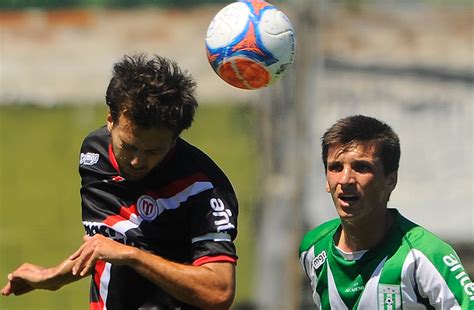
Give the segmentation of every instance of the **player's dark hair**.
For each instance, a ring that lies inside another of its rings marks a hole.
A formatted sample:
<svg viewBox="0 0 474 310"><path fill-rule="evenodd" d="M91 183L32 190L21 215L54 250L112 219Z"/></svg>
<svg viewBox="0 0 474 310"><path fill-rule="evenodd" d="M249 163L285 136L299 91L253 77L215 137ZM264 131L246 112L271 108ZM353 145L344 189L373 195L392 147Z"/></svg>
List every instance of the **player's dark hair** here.
<svg viewBox="0 0 474 310"><path fill-rule="evenodd" d="M360 115L354 115L339 120L325 132L322 138L322 158L326 172L329 147L338 145L345 147L352 145L359 142L366 142L373 141L380 147L378 156L380 156L384 169L385 176L398 170L400 158L400 144L398 136L388 124L371 117Z"/></svg>
<svg viewBox="0 0 474 310"><path fill-rule="evenodd" d="M192 76L182 71L176 63L164 57L156 56L150 59L143 54L136 54L131 56L125 55L122 60L114 65L113 74L106 93L106 103L109 107L113 121L117 123L121 114L127 116L133 124L147 128L164 127L174 132L177 136L184 130L191 126L198 103L194 94L196 84Z"/></svg>

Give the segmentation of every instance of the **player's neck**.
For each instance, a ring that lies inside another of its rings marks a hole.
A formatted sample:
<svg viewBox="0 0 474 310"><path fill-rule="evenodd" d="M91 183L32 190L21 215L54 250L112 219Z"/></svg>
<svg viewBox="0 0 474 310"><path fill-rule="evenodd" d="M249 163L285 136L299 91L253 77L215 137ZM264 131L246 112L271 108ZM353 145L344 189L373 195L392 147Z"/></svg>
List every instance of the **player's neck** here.
<svg viewBox="0 0 474 310"><path fill-rule="evenodd" d="M384 237L394 222L394 217L392 213L385 209L384 215L377 220L367 219L355 222L347 221L342 221L341 225L342 229L336 237L335 240L337 246L342 250L348 252L352 252L371 249L375 247Z"/></svg>

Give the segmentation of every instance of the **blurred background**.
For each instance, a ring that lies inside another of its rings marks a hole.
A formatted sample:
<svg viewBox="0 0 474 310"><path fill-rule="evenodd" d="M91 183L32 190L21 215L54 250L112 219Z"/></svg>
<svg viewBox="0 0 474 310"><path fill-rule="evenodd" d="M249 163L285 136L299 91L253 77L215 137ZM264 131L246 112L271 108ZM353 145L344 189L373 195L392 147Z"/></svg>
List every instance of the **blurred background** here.
<svg viewBox="0 0 474 310"><path fill-rule="evenodd" d="M104 94L115 62L127 53L144 52L170 57L195 76L200 107L193 128L182 136L207 152L227 172L239 196L241 212L239 216L237 294L234 309L311 309L310 288L300 269L297 248L304 233L325 220L336 216L330 198L324 191L324 172L320 157L319 139L325 130L339 118L354 114L367 114L387 121L401 137L402 153L398 186L391 198L390 206L397 208L406 216L454 244L472 278L474 271L473 135L474 97L474 4L472 0L372 0L303 0L271 1L291 18L297 33L296 61L282 81L263 90L243 91L224 83L212 70L206 59L204 43L207 28L214 14L232 1L162 0L0 0L0 280L0 287L4 285L8 273L26 261L45 266L55 265L75 250L82 240L83 230L80 218L79 176L77 172L79 148L84 135L105 123ZM89 281L83 280L53 292L37 291L21 297L0 298L0 309L87 309Z"/></svg>

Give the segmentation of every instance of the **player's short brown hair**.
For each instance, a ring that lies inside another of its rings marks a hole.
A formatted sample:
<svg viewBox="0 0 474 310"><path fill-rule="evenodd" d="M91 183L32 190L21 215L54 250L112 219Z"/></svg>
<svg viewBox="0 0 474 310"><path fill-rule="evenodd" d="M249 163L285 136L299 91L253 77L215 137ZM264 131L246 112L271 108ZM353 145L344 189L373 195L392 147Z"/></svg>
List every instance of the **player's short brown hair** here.
<svg viewBox="0 0 474 310"><path fill-rule="evenodd" d="M393 130L390 126L383 122L374 118L362 115L356 115L340 119L325 132L322 138L322 158L326 172L327 170L327 160L329 148L336 145L347 146L355 144L359 142L367 142L374 141L379 147L379 151L378 156L380 156L384 169L385 174L387 175L393 172L398 171L400 158L400 144L398 135Z"/></svg>
<svg viewBox="0 0 474 310"><path fill-rule="evenodd" d="M121 114L125 115L136 125L147 128L154 127L166 127L177 135L191 126L198 103L194 95L196 84L192 76L182 71L176 63L166 58L155 55L152 59L142 54L136 54L131 56L124 56L122 60L114 65L113 74L106 93L106 103L109 107L113 121L117 122Z"/></svg>

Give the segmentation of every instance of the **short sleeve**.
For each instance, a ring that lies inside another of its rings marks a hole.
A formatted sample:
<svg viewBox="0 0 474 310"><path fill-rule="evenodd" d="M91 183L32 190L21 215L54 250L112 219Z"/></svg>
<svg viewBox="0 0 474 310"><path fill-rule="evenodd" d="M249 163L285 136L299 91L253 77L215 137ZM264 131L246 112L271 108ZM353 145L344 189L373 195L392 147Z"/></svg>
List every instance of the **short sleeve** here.
<svg viewBox="0 0 474 310"><path fill-rule="evenodd" d="M225 256L237 258L234 242L237 234L237 227L238 207L237 200L233 192L222 190L218 188L213 188L199 194L190 201L191 215L191 248L193 261L205 256Z"/></svg>

